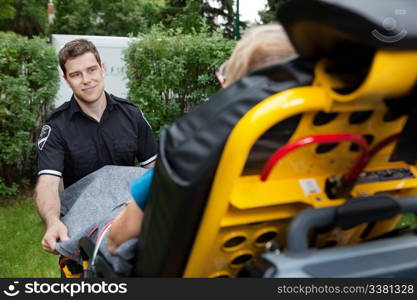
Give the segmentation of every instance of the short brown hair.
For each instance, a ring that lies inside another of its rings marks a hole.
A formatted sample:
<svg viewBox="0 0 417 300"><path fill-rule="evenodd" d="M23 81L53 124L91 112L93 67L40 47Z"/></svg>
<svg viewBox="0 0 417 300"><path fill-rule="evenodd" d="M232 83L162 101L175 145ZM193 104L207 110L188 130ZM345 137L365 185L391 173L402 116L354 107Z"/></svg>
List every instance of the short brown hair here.
<svg viewBox="0 0 417 300"><path fill-rule="evenodd" d="M100 56L95 46L92 42L85 39L77 39L69 42L65 44L63 48L60 50L58 55L59 59L59 63L65 77L66 75L66 71L65 64L68 59L77 57L86 53L91 52L95 57L98 63L101 65L101 61Z"/></svg>

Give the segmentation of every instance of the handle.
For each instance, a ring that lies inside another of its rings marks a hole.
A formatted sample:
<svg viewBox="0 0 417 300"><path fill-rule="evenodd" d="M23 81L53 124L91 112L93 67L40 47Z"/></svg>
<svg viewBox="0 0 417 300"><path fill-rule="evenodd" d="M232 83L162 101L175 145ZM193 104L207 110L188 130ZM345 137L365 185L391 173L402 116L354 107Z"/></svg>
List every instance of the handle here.
<svg viewBox="0 0 417 300"><path fill-rule="evenodd" d="M318 209L306 209L295 217L291 223L289 228L287 237L288 245L288 254L298 254L305 253L308 249L307 237L309 230L317 227L336 226L347 227L357 225L366 222L372 222L391 218L400 213L417 212L417 197L411 196L403 197L395 199L389 195L376 195L374 196L353 198L347 201L344 205L340 206L327 207Z"/></svg>
<svg viewBox="0 0 417 300"><path fill-rule="evenodd" d="M264 166L260 179L262 181L266 181L273 168L278 162L278 161L291 152L297 149L308 145L320 143L334 143L339 142L350 141L358 145L361 151L354 166L346 175L346 179L350 180L360 174L356 170L361 161L365 160L368 153L368 143L364 137L360 135L348 133L341 133L337 134L328 134L314 135L302 138L295 141L287 144L280 148L275 152L273 153Z"/></svg>

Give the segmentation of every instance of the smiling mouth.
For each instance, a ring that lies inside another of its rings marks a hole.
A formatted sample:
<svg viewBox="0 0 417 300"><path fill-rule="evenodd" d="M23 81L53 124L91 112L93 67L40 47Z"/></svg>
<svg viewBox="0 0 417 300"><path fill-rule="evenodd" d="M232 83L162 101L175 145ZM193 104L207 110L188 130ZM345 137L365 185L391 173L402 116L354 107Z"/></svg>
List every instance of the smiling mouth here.
<svg viewBox="0 0 417 300"><path fill-rule="evenodd" d="M89 92L93 90L96 86L91 86L93 87L89 87L81 90L84 92Z"/></svg>

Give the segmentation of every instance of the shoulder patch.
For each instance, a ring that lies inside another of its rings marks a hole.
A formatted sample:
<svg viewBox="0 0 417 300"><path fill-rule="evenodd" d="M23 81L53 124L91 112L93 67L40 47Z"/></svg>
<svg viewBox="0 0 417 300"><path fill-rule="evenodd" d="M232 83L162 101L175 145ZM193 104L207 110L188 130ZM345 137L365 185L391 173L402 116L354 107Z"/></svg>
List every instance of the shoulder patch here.
<svg viewBox="0 0 417 300"><path fill-rule="evenodd" d="M49 136L52 129L51 128L49 125L44 125L41 130L41 132L38 141L38 149L41 150L42 150Z"/></svg>

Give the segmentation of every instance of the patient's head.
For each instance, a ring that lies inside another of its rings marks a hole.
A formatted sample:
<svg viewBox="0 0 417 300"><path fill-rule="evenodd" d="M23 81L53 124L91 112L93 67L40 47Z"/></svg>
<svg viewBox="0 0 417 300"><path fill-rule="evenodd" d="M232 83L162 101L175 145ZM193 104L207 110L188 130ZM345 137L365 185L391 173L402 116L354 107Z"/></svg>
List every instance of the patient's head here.
<svg viewBox="0 0 417 300"><path fill-rule="evenodd" d="M268 24L254 27L248 30L237 44L230 58L225 65L225 85L227 86L231 84L247 73L255 69L265 66L280 62L296 54L286 34L281 25L277 24Z"/></svg>

